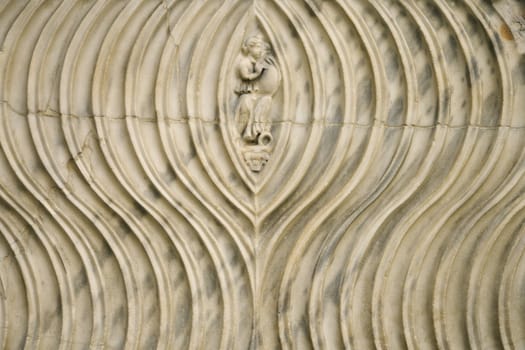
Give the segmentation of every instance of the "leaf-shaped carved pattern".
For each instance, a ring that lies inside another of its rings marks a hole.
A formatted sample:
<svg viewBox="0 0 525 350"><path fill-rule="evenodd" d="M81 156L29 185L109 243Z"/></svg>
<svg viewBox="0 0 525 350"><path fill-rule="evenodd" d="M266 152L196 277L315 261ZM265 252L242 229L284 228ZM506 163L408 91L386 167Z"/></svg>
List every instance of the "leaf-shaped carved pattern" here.
<svg viewBox="0 0 525 350"><path fill-rule="evenodd" d="M525 347L525 264L523 223L525 219L525 60L491 2L478 0L377 0L129 1L109 0L65 1L11 0L0 3L0 325L0 347L7 349L344 349L521 349ZM272 49L270 63L279 75L266 116L271 122L272 147L265 167L255 171L246 165L235 117L241 103L235 80L243 45L254 31Z"/></svg>

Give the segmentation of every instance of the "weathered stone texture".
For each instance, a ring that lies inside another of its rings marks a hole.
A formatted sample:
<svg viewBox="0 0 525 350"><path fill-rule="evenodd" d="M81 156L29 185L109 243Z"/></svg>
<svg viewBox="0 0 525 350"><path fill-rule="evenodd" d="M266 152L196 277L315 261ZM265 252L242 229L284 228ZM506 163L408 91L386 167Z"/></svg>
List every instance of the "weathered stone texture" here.
<svg viewBox="0 0 525 350"><path fill-rule="evenodd" d="M0 0L0 349L359 349L525 349L525 60L523 4L515 0L65 0Z"/></svg>

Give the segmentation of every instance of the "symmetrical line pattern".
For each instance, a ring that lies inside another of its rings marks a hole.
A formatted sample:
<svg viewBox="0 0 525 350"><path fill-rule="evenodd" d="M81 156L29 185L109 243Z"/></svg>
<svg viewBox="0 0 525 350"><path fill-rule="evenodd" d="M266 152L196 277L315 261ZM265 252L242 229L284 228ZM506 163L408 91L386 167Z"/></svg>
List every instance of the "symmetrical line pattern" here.
<svg viewBox="0 0 525 350"><path fill-rule="evenodd" d="M0 2L0 349L525 349L525 55L520 55L505 23L488 0L151 0L6 0ZM283 79L270 108L275 149L261 173L250 173L236 152L228 129L239 101L233 90L234 63L249 27L257 24L270 42Z"/></svg>

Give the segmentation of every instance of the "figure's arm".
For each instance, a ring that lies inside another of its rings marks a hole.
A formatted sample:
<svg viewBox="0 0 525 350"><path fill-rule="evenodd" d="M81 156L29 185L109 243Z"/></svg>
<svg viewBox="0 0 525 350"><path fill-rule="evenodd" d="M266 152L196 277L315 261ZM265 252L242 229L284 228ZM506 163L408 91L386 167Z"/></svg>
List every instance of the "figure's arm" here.
<svg viewBox="0 0 525 350"><path fill-rule="evenodd" d="M239 70L240 75L242 79L247 80L253 80L257 78L263 73L264 69L263 65L259 64L252 65L251 63L245 62L244 63L240 65Z"/></svg>

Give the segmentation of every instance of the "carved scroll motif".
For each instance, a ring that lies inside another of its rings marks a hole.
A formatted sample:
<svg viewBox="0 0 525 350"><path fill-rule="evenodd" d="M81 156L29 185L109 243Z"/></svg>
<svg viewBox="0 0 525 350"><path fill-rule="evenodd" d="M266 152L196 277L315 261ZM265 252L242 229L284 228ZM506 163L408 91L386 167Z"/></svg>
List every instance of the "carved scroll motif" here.
<svg viewBox="0 0 525 350"><path fill-rule="evenodd" d="M279 88L281 78L281 74L276 62L271 46L262 34L258 33L245 39L235 64L236 85L234 90L238 99L235 112L234 133L237 137L237 142L246 163L252 172L260 172L269 160L273 145L272 124L270 113L273 96Z"/></svg>

